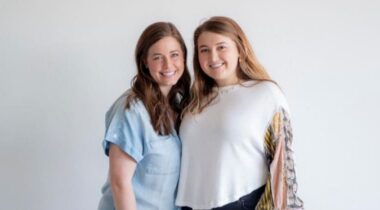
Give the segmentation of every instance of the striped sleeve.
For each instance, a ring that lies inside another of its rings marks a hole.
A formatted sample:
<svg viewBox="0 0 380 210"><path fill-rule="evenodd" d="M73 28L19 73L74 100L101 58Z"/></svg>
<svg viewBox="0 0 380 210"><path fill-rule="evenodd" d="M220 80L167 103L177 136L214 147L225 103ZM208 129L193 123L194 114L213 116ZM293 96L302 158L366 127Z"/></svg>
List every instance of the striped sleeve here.
<svg viewBox="0 0 380 210"><path fill-rule="evenodd" d="M265 190L256 207L256 210L303 210L304 208L303 202L297 195L297 184L293 156L293 150L291 149L293 136L289 117L287 112L283 108L274 114L271 124L267 128L265 136L265 151L268 165L269 173L266 184Z"/></svg>

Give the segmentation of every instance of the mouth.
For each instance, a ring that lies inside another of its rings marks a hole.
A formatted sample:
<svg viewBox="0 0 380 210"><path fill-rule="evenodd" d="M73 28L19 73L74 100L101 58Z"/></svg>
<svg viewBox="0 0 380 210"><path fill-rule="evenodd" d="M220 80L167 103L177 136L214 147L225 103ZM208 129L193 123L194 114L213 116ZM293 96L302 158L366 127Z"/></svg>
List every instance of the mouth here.
<svg viewBox="0 0 380 210"><path fill-rule="evenodd" d="M221 63L215 63L208 65L209 67L210 68L214 70L219 68L223 66L224 64L224 62L219 62Z"/></svg>
<svg viewBox="0 0 380 210"><path fill-rule="evenodd" d="M174 76L176 73L176 71L167 71L165 72L160 72L160 74L161 76L169 78L170 77Z"/></svg>

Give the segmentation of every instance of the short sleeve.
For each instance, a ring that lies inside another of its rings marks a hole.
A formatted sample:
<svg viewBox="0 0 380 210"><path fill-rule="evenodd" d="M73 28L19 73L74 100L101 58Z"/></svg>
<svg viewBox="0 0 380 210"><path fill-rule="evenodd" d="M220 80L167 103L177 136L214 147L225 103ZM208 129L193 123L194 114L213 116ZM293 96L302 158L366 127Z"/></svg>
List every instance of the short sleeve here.
<svg viewBox="0 0 380 210"><path fill-rule="evenodd" d="M126 98L122 98L113 105L106 115L106 129L105 136L103 142L103 147L106 155L109 156L109 149L111 144L115 144L123 151L133 158L137 163L143 158L144 154L143 154L145 145L144 136L144 121L140 112L138 104L134 103L127 109L125 107L125 102L119 101Z"/></svg>

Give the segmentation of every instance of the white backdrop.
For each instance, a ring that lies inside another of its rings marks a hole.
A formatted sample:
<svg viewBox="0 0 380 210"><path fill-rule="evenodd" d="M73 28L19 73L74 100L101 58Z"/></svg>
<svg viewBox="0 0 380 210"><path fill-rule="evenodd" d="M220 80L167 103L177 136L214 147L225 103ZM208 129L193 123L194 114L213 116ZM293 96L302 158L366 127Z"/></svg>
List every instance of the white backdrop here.
<svg viewBox="0 0 380 210"><path fill-rule="evenodd" d="M171 21L177 25L184 37L189 49L188 61L192 61L192 32L202 19L215 15L230 16L238 22L248 35L259 58L270 74L282 87L286 94L292 110L299 189L308 210L365 210L380 209L379 177L380 171L376 162L380 159L378 127L380 116L380 85L376 82L380 77L379 51L380 47L380 3L372 0L350 1L336 0L304 1L300 0L278 1L239 0L229 1L207 1L201 0L185 1L163 0L159 1L135 0L65 0L0 0L0 192L0 210L87 210L96 209L100 196L100 189L106 179L108 163L100 145L104 130L104 114L114 100L130 85L130 81L135 72L133 53L138 36L147 25L156 21Z"/></svg>

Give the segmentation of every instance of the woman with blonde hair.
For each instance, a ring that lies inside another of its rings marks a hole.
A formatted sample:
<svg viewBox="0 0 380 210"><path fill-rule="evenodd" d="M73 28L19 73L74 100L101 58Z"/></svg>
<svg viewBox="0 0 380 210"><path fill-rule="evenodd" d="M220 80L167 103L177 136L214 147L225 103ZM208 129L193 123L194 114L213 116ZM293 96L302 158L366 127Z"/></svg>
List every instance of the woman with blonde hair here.
<svg viewBox="0 0 380 210"><path fill-rule="evenodd" d="M184 112L184 116L180 128L180 136L182 143L181 171L176 204L186 209L242 210L247 209L303 209L303 203L297 195L297 186L292 151L292 133L287 102L281 90L259 63L245 34L235 21L226 17L212 17L200 25L194 32L194 74L195 80L191 90L191 100Z"/></svg>

